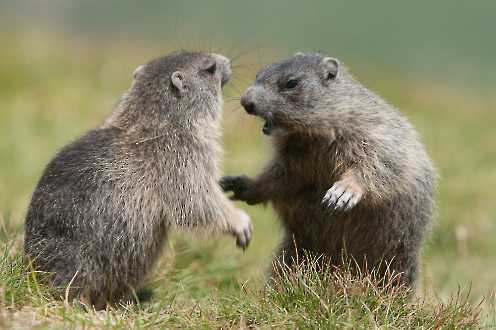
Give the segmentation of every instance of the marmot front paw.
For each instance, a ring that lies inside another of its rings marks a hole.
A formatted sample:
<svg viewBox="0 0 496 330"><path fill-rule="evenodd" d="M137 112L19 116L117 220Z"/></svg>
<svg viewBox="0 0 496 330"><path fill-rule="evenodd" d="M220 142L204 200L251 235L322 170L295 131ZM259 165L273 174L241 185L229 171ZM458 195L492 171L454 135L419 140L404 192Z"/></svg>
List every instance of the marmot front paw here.
<svg viewBox="0 0 496 330"><path fill-rule="evenodd" d="M337 181L326 193L322 200L323 205L333 209L336 212L344 211L348 211L354 207L359 203L363 196L363 190L356 186L342 181Z"/></svg>
<svg viewBox="0 0 496 330"><path fill-rule="evenodd" d="M238 210L239 214L238 221L234 225L232 229L232 233L236 238L236 245L244 250L247 248L251 240L253 231L253 227L250 216L242 210Z"/></svg>
<svg viewBox="0 0 496 330"><path fill-rule="evenodd" d="M233 192L232 200L238 200L242 199L241 195L249 189L249 181L248 177L244 175L238 176L225 176L221 179L219 183L224 192Z"/></svg>

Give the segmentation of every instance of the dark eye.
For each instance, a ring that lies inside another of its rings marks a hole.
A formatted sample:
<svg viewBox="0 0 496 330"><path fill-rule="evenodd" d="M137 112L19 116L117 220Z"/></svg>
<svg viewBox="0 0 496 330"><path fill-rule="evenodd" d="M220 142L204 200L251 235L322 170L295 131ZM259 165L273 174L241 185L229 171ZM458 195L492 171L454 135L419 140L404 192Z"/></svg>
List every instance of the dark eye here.
<svg viewBox="0 0 496 330"><path fill-rule="evenodd" d="M211 74L215 74L216 72L216 64L215 62L207 68L206 71L207 72Z"/></svg>
<svg viewBox="0 0 496 330"><path fill-rule="evenodd" d="M288 89L292 89L296 87L298 85L299 81L296 79L291 79L286 82L286 86L284 86Z"/></svg>

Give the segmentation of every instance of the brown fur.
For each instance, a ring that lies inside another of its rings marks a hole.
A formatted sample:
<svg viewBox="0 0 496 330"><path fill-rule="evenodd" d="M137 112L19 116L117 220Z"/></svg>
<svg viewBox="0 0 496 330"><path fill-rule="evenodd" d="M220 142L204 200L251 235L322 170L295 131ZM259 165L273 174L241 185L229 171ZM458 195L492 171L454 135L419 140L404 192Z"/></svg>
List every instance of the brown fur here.
<svg viewBox="0 0 496 330"><path fill-rule="evenodd" d="M220 156L219 129L222 106L222 86L231 77L230 61L221 55L189 52L177 52L150 62L136 70L133 83L113 113L102 126L89 132L64 148L47 166L32 197L26 220L25 253L36 270L53 273L52 283L63 295L71 282L70 296L80 298L97 309L104 308L107 302L117 302L130 297L132 290L138 289L158 258L169 231L175 227L202 228L234 235L240 247L246 248L250 241L252 229L249 217L230 202L222 192L217 183L219 176L218 163Z"/></svg>
<svg viewBox="0 0 496 330"><path fill-rule="evenodd" d="M271 135L275 146L275 156L265 170L255 180L244 176L224 177L221 184L225 191L234 191L233 199L245 201L249 204L271 202L284 225L285 237L274 261L291 265L295 260L298 249L301 261L305 252L329 257L332 266L342 267L344 258L353 258L361 268L378 268L380 274L385 275L387 267L392 272L401 274L401 283L413 286L418 274L421 246L432 220L435 202L436 173L428 156L414 129L401 113L355 80L338 60L318 54L299 54L292 58L266 67L258 73L256 81L244 94L241 101L247 112L265 119L264 133Z"/></svg>

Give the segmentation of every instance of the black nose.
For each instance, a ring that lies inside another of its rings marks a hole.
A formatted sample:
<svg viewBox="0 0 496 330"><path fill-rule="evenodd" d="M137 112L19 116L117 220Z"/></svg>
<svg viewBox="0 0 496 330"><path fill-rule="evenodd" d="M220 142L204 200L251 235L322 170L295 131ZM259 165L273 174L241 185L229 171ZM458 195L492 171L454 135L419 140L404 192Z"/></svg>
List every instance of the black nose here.
<svg viewBox="0 0 496 330"><path fill-rule="evenodd" d="M245 97L242 97L241 100L241 104L244 108L248 114L255 114L256 112L255 106L254 102L253 102L249 100Z"/></svg>

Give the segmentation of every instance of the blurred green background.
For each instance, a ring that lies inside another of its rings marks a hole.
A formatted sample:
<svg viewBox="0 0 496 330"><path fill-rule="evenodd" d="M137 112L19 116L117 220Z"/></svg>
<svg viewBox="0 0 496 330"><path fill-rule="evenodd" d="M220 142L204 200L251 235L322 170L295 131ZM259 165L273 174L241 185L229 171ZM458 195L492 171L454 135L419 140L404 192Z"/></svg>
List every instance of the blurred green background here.
<svg viewBox="0 0 496 330"><path fill-rule="evenodd" d="M458 1L448 0L407 2L389 1L185 1L12 1L0 0L0 190L1 240L14 242L17 249L21 248L23 219L29 198L45 165L58 149L87 130L100 124L129 85L132 70L148 60L179 48L207 50L226 54L234 59L234 79L227 87L224 117L225 172L255 174L270 156L270 140L261 134L261 123L241 110L236 99L253 79L259 67L298 51L320 51L337 57L344 61L361 81L401 109L419 130L440 173L440 199L437 225L425 248L422 294L446 298L462 287L471 287L473 300L478 300L494 293L496 282L496 45L496 1ZM172 269L193 276L182 276L185 298L202 295L213 287L229 287L233 282L250 281L257 287L262 281L280 234L278 223L270 208L242 206L251 214L255 224L255 237L247 253L235 250L232 238L209 239L184 233L176 235L153 279L160 290L166 290L164 269Z"/></svg>
<svg viewBox="0 0 496 330"><path fill-rule="evenodd" d="M124 40L131 45L138 40L154 43L172 40L190 43L196 41L204 47L209 44L215 45L220 41L229 43L236 49L263 47L273 48L292 52L298 50L314 50L335 54L358 62L365 67L394 70L402 73L418 75L428 74L430 79L438 77L440 82L456 82L463 86L483 87L496 80L496 44L494 40L496 12L496 2L489 0L463 1L451 0L403 2L387 1L330 1L320 0L304 1L264 0L244 1L215 0L211 1L164 1L154 0L143 2L114 0L100 1L96 0L74 1L52 0L26 1L0 0L0 5L4 18L18 19L26 29L37 29L46 26L63 31L73 37L95 39L111 42L116 39Z"/></svg>

